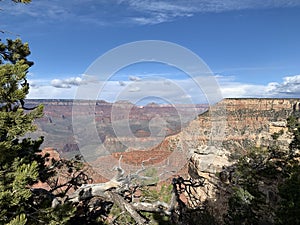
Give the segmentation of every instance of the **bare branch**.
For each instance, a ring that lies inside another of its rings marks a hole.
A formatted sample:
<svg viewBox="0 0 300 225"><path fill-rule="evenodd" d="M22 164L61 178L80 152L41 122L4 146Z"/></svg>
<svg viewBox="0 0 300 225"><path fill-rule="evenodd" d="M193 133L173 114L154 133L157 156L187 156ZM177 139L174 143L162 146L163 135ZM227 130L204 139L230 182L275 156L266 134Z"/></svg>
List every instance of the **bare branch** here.
<svg viewBox="0 0 300 225"><path fill-rule="evenodd" d="M163 213L167 215L171 215L171 212L169 211L170 205L164 202L158 201L156 202L151 203L143 202L138 202L132 203L133 207L138 211L153 212Z"/></svg>
<svg viewBox="0 0 300 225"><path fill-rule="evenodd" d="M148 221L141 216L131 204L124 200L121 196L116 193L112 191L108 191L108 193L115 204L116 203L122 210L123 211L127 211L130 215L136 222L137 224L142 225L148 224Z"/></svg>

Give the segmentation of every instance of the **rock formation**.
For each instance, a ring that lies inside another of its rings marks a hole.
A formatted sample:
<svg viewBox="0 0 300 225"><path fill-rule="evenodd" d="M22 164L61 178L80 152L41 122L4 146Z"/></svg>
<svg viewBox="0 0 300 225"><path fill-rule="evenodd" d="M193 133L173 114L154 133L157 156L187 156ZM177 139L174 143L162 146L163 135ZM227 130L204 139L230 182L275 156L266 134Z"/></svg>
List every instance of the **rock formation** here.
<svg viewBox="0 0 300 225"><path fill-rule="evenodd" d="M291 139L290 135L287 128L286 120L293 110L299 110L298 106L300 99L226 99L211 108L209 112L205 113L201 115L179 134L173 136L167 137L162 145L167 147L171 150L176 146L185 144L186 148L190 153L189 170L189 177L196 178L202 177L206 178L206 183L203 187L199 187L196 191L197 196L200 196L200 203L205 201L214 202L218 198L218 206L213 205L214 215L221 215L225 211L226 201L226 194L219 184L219 174L223 166L231 165L237 158L247 152L250 148L257 147L266 148L271 144L275 135L281 148L287 149ZM219 134L222 140L215 138L219 141L215 145L211 140L211 135L219 135L212 130L212 124L210 116L212 110L217 110L221 103L226 112L219 116L222 121L225 117L227 122L224 131Z"/></svg>
<svg viewBox="0 0 300 225"><path fill-rule="evenodd" d="M137 165L144 161L152 162L154 166L161 166L155 164L168 160L170 165L178 168L188 162L188 169L189 177L196 179L204 176L206 184L196 190L196 194L201 198L199 203L209 200L214 203L214 199L218 198L219 206L213 209L220 211L215 213L222 215L222 201L226 202L226 198L222 199L223 194L218 184L218 176L223 167L230 165L239 157L244 154L252 147L260 147L264 148L269 146L275 135L281 148L287 148L289 142L291 138L286 126L286 120L293 110L300 111L300 99L224 99L223 101L213 106L206 112L201 114L180 131L173 126L165 139L158 145L153 148L144 150L124 149L112 134L110 125L111 119L109 115L111 108L110 103L100 102L96 104L96 120L100 125L101 129L106 129L108 133L102 133L101 140L107 143L111 148L112 157L116 160L122 155L125 163L129 164L132 163ZM41 132L55 131L53 130L56 125L59 129L59 135L66 134L70 129L70 109L72 104L68 102L48 102L48 107L46 104L46 117L42 123L39 123ZM174 109L166 107L160 107L156 105L152 105L147 108L135 107L130 111L132 112L131 119L135 122L134 126L137 137L145 137L149 136L149 131L144 129L138 122L150 120L154 113L162 113L176 117ZM73 144L68 143L64 150L66 153L68 148L75 148ZM70 136L64 136L64 140L73 141L71 133ZM57 121L69 121L64 126L60 125ZM206 106L198 107L203 111ZM173 155L173 161L168 159ZM112 163L108 160L106 160L108 164ZM46 124L51 127L45 128ZM119 150L113 150L117 147ZM277 133L281 133L280 137ZM179 157L176 157L177 152ZM48 119L51 118L52 122Z"/></svg>
<svg viewBox="0 0 300 225"><path fill-rule="evenodd" d="M120 121L123 119L127 121L134 136L146 142L150 135L149 124L155 118L163 118L166 122L166 127L165 132L167 136L177 134L183 127L187 125L189 121L181 121L178 115L187 115L191 113L191 109L196 111L194 113L199 114L207 110L207 104L201 104L190 107L186 105L179 105L175 107L171 105L165 105L151 104L144 106L136 106L129 102L124 101L114 104L103 101L91 101L83 100L74 102L71 100L46 99L48 100L26 100L26 106L31 107L40 104L44 104L44 117L36 121L39 130L31 136L45 136L44 147L49 147L57 149L65 157L71 157L80 152L73 134L73 118L79 119L83 118L87 115L93 116L99 139L105 146L109 152L124 151L128 148L118 139L123 139L124 142L130 143L130 137L126 136L117 138L112 123L112 110L115 110L113 114L115 120ZM86 124L82 124L82 128L83 134ZM73 110L74 103L77 111Z"/></svg>

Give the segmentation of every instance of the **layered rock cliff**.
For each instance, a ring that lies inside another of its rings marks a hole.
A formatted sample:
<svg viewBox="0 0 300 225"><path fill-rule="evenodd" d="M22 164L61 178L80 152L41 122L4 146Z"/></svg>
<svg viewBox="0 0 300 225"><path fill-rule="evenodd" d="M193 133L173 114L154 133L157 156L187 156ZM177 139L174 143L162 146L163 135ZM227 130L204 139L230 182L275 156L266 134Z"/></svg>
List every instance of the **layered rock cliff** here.
<svg viewBox="0 0 300 225"><path fill-rule="evenodd" d="M205 169L212 173L214 173L227 163L229 157L234 159L238 157L251 147L267 147L272 139L271 135L282 130L285 132L279 139L285 147L286 140L289 138L285 128L286 119L292 110L296 110L295 106L299 99L224 99L223 101L211 107L209 111L199 115L197 119L190 122L188 126L178 133L182 129L176 125L180 123L177 112L173 107L150 104L144 107L137 107L125 102L121 104L118 115L122 116L122 110L131 106L130 115L131 128L137 137L146 140L149 135L147 124L154 116L159 114L169 119L167 137L161 144L150 150L156 153L155 157L159 157L156 152L174 152L174 150L184 152L187 159L191 158L190 171L196 171L196 173ZM38 121L39 131L38 135L46 135L46 142L45 146L54 147L60 152L65 154L69 152L80 153L72 132L72 112L73 102L68 100L31 100L26 103L33 106L39 103L45 104L45 116L42 120ZM102 101L98 101L92 105L90 101L81 101L80 105L82 109L79 114L91 109L95 115L99 137L109 151L113 153L126 150L126 146L123 146L119 139L128 137L120 137L116 138L113 130L111 126L111 116L112 104ZM207 105L198 105L199 114L206 109ZM127 149L129 155L134 153ZM161 154L165 156L169 154Z"/></svg>
<svg viewBox="0 0 300 225"><path fill-rule="evenodd" d="M74 119L78 119L83 121L80 127L84 138L84 130L88 126L84 122L84 118L88 115L93 117L99 141L103 143L106 149L110 152L126 151L128 147L122 143L130 143L132 140L127 136L116 135L112 123L112 115L115 121L124 121L129 123L130 129L133 135L143 141L151 141L149 125L153 121L153 118L163 118L166 122L165 134L168 136L173 135L179 132L181 128L187 125L189 121L180 121L179 116L189 114L191 110L195 110L195 113L201 113L207 109L207 104L201 104L190 107L186 105L177 105L176 107L172 105L166 105L150 104L143 106L136 106L129 102L125 101L114 104L103 101L91 101L83 100L74 102L70 100L49 99L45 100L26 100L26 106L31 107L40 104L44 104L44 117L36 121L38 128L38 132L30 136L34 137L39 136L44 136L45 140L43 146L57 149L62 154L67 157L80 153L78 145L73 133L73 128ZM113 114L111 110L115 110ZM74 109L74 103L76 107Z"/></svg>
<svg viewBox="0 0 300 225"><path fill-rule="evenodd" d="M300 111L300 99L224 99L223 101L213 106L206 112L201 114L178 133L167 137L156 147L137 151L128 149L126 152L119 153L112 150L112 155L116 160L122 155L125 163L139 165L144 161L150 162L153 161L153 165L158 165L163 169L167 166L163 161L167 162L168 166L173 166L179 169L188 163L188 176L194 178L205 177L206 181L205 185L196 189L196 193L200 198L199 204L209 198L212 203L217 197L219 206L214 209L220 211L215 214L222 215L222 204L225 207L227 199L222 197L224 193L219 189L217 177L223 166L231 165L237 158L245 153L252 147L268 147L274 138L271 137L278 133L282 133L278 140L282 148L287 148L289 142L291 138L286 126L286 118L295 110ZM110 117L103 116L109 112L109 104L100 103L105 105L98 113L99 123L110 124ZM47 120L47 125L52 124L52 130L56 125L48 119L59 118L54 116L49 112ZM112 143L116 141L115 136L103 137L108 143ZM136 134L146 137L148 132L136 129ZM59 116L61 120L68 120L69 114L65 113ZM106 158L107 168L113 168L112 162ZM140 109L134 107L134 112L141 113ZM66 150L70 148L77 148L70 143ZM111 145L113 149L118 146L118 142ZM61 132L70 127L63 126ZM140 118L150 118L142 114ZM67 106L65 112L69 112ZM151 115L151 109L147 116ZM175 156L171 160L170 156ZM104 169L102 164L100 169Z"/></svg>
<svg viewBox="0 0 300 225"><path fill-rule="evenodd" d="M112 154L116 160L121 154L125 163L129 164L140 165L142 161L146 161L158 170L159 174L172 171L176 173L181 172L180 169L184 168L186 173L193 178L206 177L208 182L204 189L199 188L198 193L202 201L208 198L214 198L218 190L216 185L217 179L216 175L221 171L222 167L230 165L240 156L244 154L252 147L268 147L273 140L272 135L279 132L283 132L278 141L283 149L287 147L291 137L287 131L286 120L300 100L300 99L224 99L223 101L211 107L210 110L200 115L178 134L167 137L156 147L139 151L132 149L125 152ZM105 158L105 162L99 160L97 164L101 164L112 161ZM185 166L188 162L188 171Z"/></svg>
<svg viewBox="0 0 300 225"><path fill-rule="evenodd" d="M203 114L199 115L197 119L193 121L180 133L166 138L157 148L161 149L166 148L171 151L184 143L184 150L190 151L192 158L196 155L208 155L213 154L222 158L224 154L230 156L233 160L244 153L252 147L267 147L272 139L272 135L282 131L283 135L278 140L282 142L282 146L286 146L289 136L287 133L286 120L293 110L295 105L300 101L300 99L224 99L223 101L211 107L209 111Z"/></svg>
<svg viewBox="0 0 300 225"><path fill-rule="evenodd" d="M281 148L287 148L291 138L286 125L286 118L295 110L300 111L299 105L300 99L226 99L221 102L211 107L209 111L201 115L180 133L176 135L168 137L158 148L167 148L172 151L176 147L185 145L184 151L189 151L190 155L189 166L188 172L190 177L195 178L205 177L206 181L205 185L196 189L196 193L200 198L200 204L209 199L211 203L218 199L218 207L214 206L215 214L220 215L225 211L226 196L220 188L218 184L218 174L222 169L223 166L231 165L237 158L245 153L252 147L267 147L272 143L274 135L277 133L283 134L277 138ZM213 120L220 118L220 123L213 124ZM215 124L223 126L223 128L218 127L216 132Z"/></svg>

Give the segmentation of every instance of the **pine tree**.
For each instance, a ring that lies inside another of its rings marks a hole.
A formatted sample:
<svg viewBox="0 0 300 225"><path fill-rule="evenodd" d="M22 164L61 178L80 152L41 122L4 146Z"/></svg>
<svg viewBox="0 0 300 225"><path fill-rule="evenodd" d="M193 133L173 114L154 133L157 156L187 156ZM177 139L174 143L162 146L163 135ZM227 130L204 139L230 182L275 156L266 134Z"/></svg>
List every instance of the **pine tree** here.
<svg viewBox="0 0 300 225"><path fill-rule="evenodd" d="M287 169L287 176L284 182L279 187L279 195L281 199L281 204L277 213L277 224L296 225L300 224L300 162L300 115L299 111L295 111L292 116L288 117L288 125L290 133L294 136L289 146L289 163Z"/></svg>
<svg viewBox="0 0 300 225"><path fill-rule="evenodd" d="M253 149L247 154L238 160L238 162L232 166L234 172L233 174L232 181L229 185L229 189L232 193L229 199L229 209L227 215L225 215L225 223L229 225L240 224L286 224L295 225L300 224L300 141L300 121L299 112L294 112L287 120L287 126L292 137L288 150L283 150L278 146L277 139L283 132L278 133L273 135L273 143L266 149Z"/></svg>
<svg viewBox="0 0 300 225"><path fill-rule="evenodd" d="M28 138L22 138L28 131L34 131L35 127L33 124L34 119L42 116L42 106L38 106L33 110L27 113L22 107L29 89L29 85L26 79L28 69L33 63L25 59L30 53L27 43L23 44L20 39L16 40L7 40L7 43L0 43L1 64L0 67L0 211L1 209L0 220L1 223L23 224L27 221L26 213L27 203L31 195L29 187L31 185L40 178L43 179L43 168L39 164L42 160L41 156L37 155L42 139L36 140L35 141Z"/></svg>
<svg viewBox="0 0 300 225"><path fill-rule="evenodd" d="M0 143L0 224L65 224L73 214L74 210L72 206L67 204L54 208L51 207L52 199L51 194L45 190L37 190L31 189L32 185L39 181L45 182L50 177L54 175L54 171L45 166L45 161L48 155L42 156L40 148L43 138L35 140L23 137L27 133L35 130L34 120L43 116L43 106L40 105L30 109L25 106L25 99L29 89L29 85L26 78L29 67L34 64L26 59L30 52L27 42L23 43L19 38L15 40L7 40L7 43L0 42Z"/></svg>
<svg viewBox="0 0 300 225"><path fill-rule="evenodd" d="M25 100L29 90L29 85L26 78L29 68L34 64L26 58L30 55L29 45L23 42L19 39L14 40L8 39L4 43L0 38L0 224L14 224L18 225L27 224L67 224L74 213L75 209L72 205L66 204L56 207L51 207L54 197L52 193L43 189L35 189L31 188L33 184L39 181L44 182L55 175L55 170L50 168L45 165L48 155L42 155L40 148L43 141L42 137L35 140L25 137L26 134L35 130L34 120L43 116L43 106L41 105L31 108L25 107ZM31 2L31 0L11 0L15 3L22 3L26 4ZM0 30L1 33L6 33Z"/></svg>

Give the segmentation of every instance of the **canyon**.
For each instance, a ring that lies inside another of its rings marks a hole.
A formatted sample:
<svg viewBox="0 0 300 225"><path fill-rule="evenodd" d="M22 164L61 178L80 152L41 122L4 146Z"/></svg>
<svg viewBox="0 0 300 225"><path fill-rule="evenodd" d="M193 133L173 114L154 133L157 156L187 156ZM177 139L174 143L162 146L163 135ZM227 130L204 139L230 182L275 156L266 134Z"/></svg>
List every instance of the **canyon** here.
<svg viewBox="0 0 300 225"><path fill-rule="evenodd" d="M208 200L211 204L211 211L220 221L223 214L227 210L226 206L228 201L226 191L220 183L219 175L223 168L231 165L241 156L254 147L266 148L272 144L275 135L281 149L287 149L292 138L287 127L287 118L295 111L300 111L300 99L253 99L225 99L215 105L209 106L207 104L197 105L197 116L189 121L179 122L179 114L184 115L190 113L190 108L151 104L147 106L135 106L128 102L121 102L118 106L119 113L116 114L118 120L129 119L132 133L142 142L151 139L149 125L152 119L158 116L166 118L168 131L159 144L142 149L136 149L125 145L114 132L111 113L113 104L101 101L95 104L91 102L79 102L80 107L86 111L75 111L76 116L85 117L90 114L95 118L95 122L100 140L108 154L101 155L93 154L91 159L87 160L88 174L93 178L94 182L104 182L112 179L115 173L113 169L119 162L127 174L133 174L141 168L145 168L145 175L156 177L162 181L171 182L170 178L180 175L188 179L204 179L204 185L193 189L193 195L197 197L191 202L187 201L191 207L198 207ZM31 100L26 103L31 106L42 103L45 107L45 117L37 121L38 131L34 135L45 135L45 149L56 157L69 157L82 152L77 145L72 129L72 112L73 102L65 100L51 100L43 101ZM132 142L132 138L128 138L127 143ZM128 117L122 117L127 113ZM84 130L84 123L81 128ZM183 111L178 113L178 109Z"/></svg>
<svg viewBox="0 0 300 225"><path fill-rule="evenodd" d="M100 141L110 153L127 152L137 150L158 151L171 152L178 148L182 147L181 151L189 152L188 157L191 152L207 155L206 151L210 151L215 148L219 150L221 156L225 150L233 159L238 157L251 147L266 147L270 143L271 135L282 130L286 133L286 119L296 107L300 99L226 99L210 107L206 104L200 104L193 106L183 106L161 105L153 103L143 106L136 106L129 102L124 101L118 104L115 110L115 121L119 121L123 119L127 119L132 133L130 137L115 135L115 129L112 125L112 112L114 104L103 101L79 101L80 108L76 111L72 110L74 106L72 100L60 100L53 99L49 100L27 100L26 105L30 107L40 104L44 104L44 117L36 121L38 129L32 136L44 136L45 140L42 147L53 148L57 151L64 157L70 157L80 153L73 132L72 119L91 114L94 118L95 124ZM136 139L141 143L151 138L150 121L157 117L162 118L166 121L165 127L165 132L163 138L159 144L143 149L131 149L122 143L130 143L131 139ZM284 135L279 140L284 144L288 136ZM192 115L189 121L182 121L182 118L189 118L188 114ZM86 124L82 124L82 130ZM208 145L210 150L205 149ZM128 114L127 118L124 117Z"/></svg>
<svg viewBox="0 0 300 225"><path fill-rule="evenodd" d="M272 140L272 135L282 131L283 133L277 141L285 148L290 138L286 126L286 119L293 110L299 110L300 99L251 99L226 99L210 107L206 104L201 104L194 106L183 106L161 105L153 103L143 106L136 106L129 102L124 101L117 104L115 116L116 121L127 119L134 137L117 136L112 125L112 116L113 104L103 101L82 101L75 103L80 106L78 111L72 110L74 103L70 100L27 100L26 105L31 106L39 104L44 104L44 117L36 121L39 130L31 136L45 136L45 141L43 147L53 148L63 157L67 158L81 153L73 134L72 117L81 116L92 115L94 119L98 137L108 154L99 157L93 152L92 158L87 160L97 168L103 172L103 168L112 167L112 163L117 163L117 159L122 155L122 160L129 170L136 169L143 162L151 167L155 166L160 174L169 171L177 172L188 164L189 175L194 177L201 176L207 177L218 172L224 166L229 164L253 147L267 147ZM166 122L165 126L166 132L158 144L140 149L129 146L135 141L142 146L144 142L151 141L149 125L152 119L157 117L164 118ZM180 121L183 115L191 114L191 108L197 116L189 121ZM83 133L85 133L85 124L82 124Z"/></svg>
<svg viewBox="0 0 300 225"><path fill-rule="evenodd" d="M32 137L44 136L43 148L53 148L57 151L64 157L71 157L79 153L78 143L73 131L76 121L80 122L80 131L83 135L82 139L85 139L85 130L88 125L85 121L86 117L92 116L93 122L92 126L96 127L97 137L100 143L102 143L109 152L122 152L128 150L128 146L121 143L130 143L132 138L139 141L151 140L151 129L161 128L160 121L164 122L164 133L163 137L173 135L180 132L182 128L188 126L189 122L199 114L208 110L208 104L186 105L160 105L153 103L143 106L137 106L127 101L123 101L112 104L104 101L90 101L82 100L78 101L68 100L48 99L42 100L26 100L26 107L33 107L40 104L44 105L44 114L43 118L36 120L37 131L29 135ZM120 121L125 121L129 127L130 136L126 133L116 134L116 130L113 125Z"/></svg>

